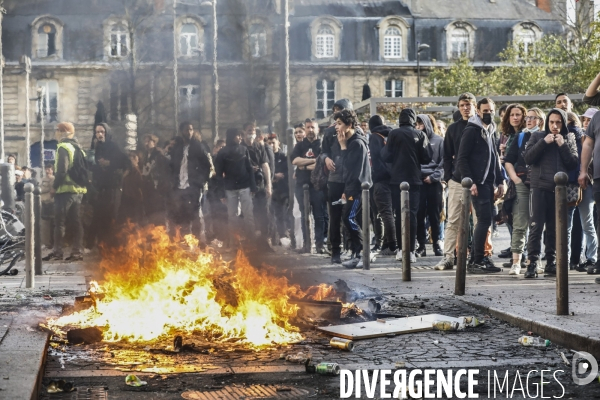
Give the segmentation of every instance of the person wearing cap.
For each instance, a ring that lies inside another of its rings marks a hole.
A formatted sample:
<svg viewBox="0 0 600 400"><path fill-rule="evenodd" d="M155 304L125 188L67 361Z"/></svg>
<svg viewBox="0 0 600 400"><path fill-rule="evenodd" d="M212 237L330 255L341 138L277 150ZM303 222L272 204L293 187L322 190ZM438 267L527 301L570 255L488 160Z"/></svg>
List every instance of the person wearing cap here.
<svg viewBox="0 0 600 400"><path fill-rule="evenodd" d="M448 184L448 198L447 202L448 212L446 220L444 248L444 257L434 268L438 270L452 269L454 264L461 209L462 188L461 183L461 176L456 164L462 134L467 125L469 118L475 114L476 99L474 95L467 92L459 96L458 103L460 118L453 123L448 127L444 141L443 151L444 155L444 173L442 182Z"/></svg>
<svg viewBox="0 0 600 400"><path fill-rule="evenodd" d="M598 112L598 108L588 108L580 117L582 128L585 132L593 116Z"/></svg>
<svg viewBox="0 0 600 400"><path fill-rule="evenodd" d="M56 176L53 185L55 194L54 203L55 208L54 245L52 252L42 259L46 261L63 260L63 239L67 226L74 231L72 237L72 252L66 261L79 261L83 259L82 253L83 247L83 228L80 213L81 203L83 196L87 192L87 188L75 182L69 173L74 164L76 153L81 152L83 157L86 157L74 136L75 132L73 124L68 122L58 123L55 135L58 142L57 155L55 163Z"/></svg>

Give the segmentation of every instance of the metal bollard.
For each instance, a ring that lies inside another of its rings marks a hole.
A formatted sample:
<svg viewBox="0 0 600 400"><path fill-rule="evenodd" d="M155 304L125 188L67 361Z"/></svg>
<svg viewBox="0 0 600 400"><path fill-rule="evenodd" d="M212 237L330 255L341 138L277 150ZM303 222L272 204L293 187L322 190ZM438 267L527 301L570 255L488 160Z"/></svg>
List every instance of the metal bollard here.
<svg viewBox="0 0 600 400"><path fill-rule="evenodd" d="M567 196L566 187L568 180L568 175L563 172L559 172L553 177L556 184L555 195L556 240L556 249L557 253L556 262L556 287L557 315L569 315L568 292L568 276L569 268L568 251L567 228Z"/></svg>
<svg viewBox="0 0 600 400"><path fill-rule="evenodd" d="M473 183L471 179L467 177L462 180L462 185L463 189L461 211L459 222L459 228L457 240L457 265L455 283L455 295L465 295L466 275L467 253L469 230L469 220L471 209L471 188Z"/></svg>
<svg viewBox="0 0 600 400"><path fill-rule="evenodd" d="M305 226L305 231L306 233L304 238L305 242L303 246L306 252L310 253L312 246L310 217L311 211L309 187L308 183L303 185L304 195L304 217L305 217L303 222Z"/></svg>
<svg viewBox="0 0 600 400"><path fill-rule="evenodd" d="M38 184L33 191L34 205L34 249L34 254L35 258L34 265L35 275L42 275L42 242L41 238L42 234L41 229L41 190Z"/></svg>
<svg viewBox="0 0 600 400"><path fill-rule="evenodd" d="M367 183L362 183L362 217L363 251L363 270L370 270L370 205L370 200L369 191L370 185Z"/></svg>
<svg viewBox="0 0 600 400"><path fill-rule="evenodd" d="M24 185L25 195L25 208L24 212L25 218L25 254L26 284L26 288L32 288L35 286L34 277L34 261L35 257L34 250L34 224L35 220L34 211L34 203L33 194L34 186L30 182Z"/></svg>
<svg viewBox="0 0 600 400"><path fill-rule="evenodd" d="M409 195L410 185L406 182L400 183L401 197L401 215L402 257L402 281L411 281L411 274L410 247L411 239L410 224L410 204Z"/></svg>
<svg viewBox="0 0 600 400"><path fill-rule="evenodd" d="M12 212L15 210L15 193L14 189L15 181L15 172L14 165L9 163L1 163L0 166L1 186L0 191L1 198L3 202L3 208Z"/></svg>

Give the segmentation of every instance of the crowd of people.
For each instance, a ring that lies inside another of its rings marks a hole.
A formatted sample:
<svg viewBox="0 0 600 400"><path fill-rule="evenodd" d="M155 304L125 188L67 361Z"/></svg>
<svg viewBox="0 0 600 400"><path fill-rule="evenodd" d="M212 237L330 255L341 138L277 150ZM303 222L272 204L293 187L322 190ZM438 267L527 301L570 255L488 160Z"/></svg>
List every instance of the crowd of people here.
<svg viewBox="0 0 600 400"><path fill-rule="evenodd" d="M471 178L472 209L468 272L473 273L494 273L502 271L491 259L497 225L505 224L511 237L510 247L499 252L513 276L524 270L524 278L556 274L555 217L555 176L559 171L568 174L568 232L570 269L599 275L596 201L600 201L600 180L600 163L590 164L596 152L600 158L600 142L594 139L600 132L600 113L591 107L581 115L574 114L571 98L562 92L555 97L555 106L545 112L536 106L528 110L521 104L505 104L497 109L493 99L465 93L457 97L457 109L449 126L429 114L419 114L409 107L401 110L397 128L391 127L379 114L361 122L348 99L341 99L333 105L332 125L322 128L311 117L294 127L295 144L288 158L277 134L263 134L253 122L226 131L225 140L217 140L211 148L188 121L181 124L177 137L162 143L151 133L141 139L142 150L124 152L113 139L107 123L96 124L91 150L83 150L76 140L74 126L66 121L57 125L56 134L58 145L55 164L47 164L41 184L43 221L53 232L46 245L53 250L44 260L62 260L65 230L73 248L68 260L81 260L85 249L116 246L117 231L125 224L166 226L175 238L191 233L207 242L220 243L233 250L246 245L264 251L271 251L293 232L289 183L294 182L293 194L301 216L302 246L296 251L331 255L331 262L349 268L362 268L362 191L365 184L370 188L370 221L373 227L372 254L391 256L402 262L400 183L409 183L410 262L427 256L426 245L431 243L434 255L443 257L435 268L443 271L454 268L461 210L463 178ZM22 199L24 182L36 179L28 168L16 168L16 200ZM591 105L600 105L600 74L590 85L583 100ZM308 184L308 205L303 199Z"/></svg>

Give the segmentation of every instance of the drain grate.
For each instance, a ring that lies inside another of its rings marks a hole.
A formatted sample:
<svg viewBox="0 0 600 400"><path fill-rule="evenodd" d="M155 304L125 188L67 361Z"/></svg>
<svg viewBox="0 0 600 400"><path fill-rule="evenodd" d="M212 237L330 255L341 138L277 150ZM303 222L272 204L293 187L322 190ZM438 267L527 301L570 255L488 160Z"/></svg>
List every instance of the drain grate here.
<svg viewBox="0 0 600 400"><path fill-rule="evenodd" d="M249 386L227 386L220 390L203 392L197 391L189 391L182 393L182 398L189 400L245 400L290 399L305 399L310 392L307 390L294 387L263 385L253 385Z"/></svg>
<svg viewBox="0 0 600 400"><path fill-rule="evenodd" d="M76 391L68 393L46 394L41 397L41 400L108 400L108 395L106 387L77 387Z"/></svg>

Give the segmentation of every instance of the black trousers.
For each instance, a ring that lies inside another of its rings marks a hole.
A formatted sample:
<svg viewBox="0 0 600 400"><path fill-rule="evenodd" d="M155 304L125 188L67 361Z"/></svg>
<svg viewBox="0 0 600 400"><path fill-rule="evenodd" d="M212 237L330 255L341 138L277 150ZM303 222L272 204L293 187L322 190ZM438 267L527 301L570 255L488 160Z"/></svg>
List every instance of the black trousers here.
<svg viewBox="0 0 600 400"><path fill-rule="evenodd" d="M328 201L330 206L329 225L329 233L333 254L340 254L341 236L341 230L342 214L344 206L340 204L336 205L332 205L331 203L336 202L341 199L344 189L344 184L342 183L328 182Z"/></svg>
<svg viewBox="0 0 600 400"><path fill-rule="evenodd" d="M380 248L383 242L384 227L381 215L379 212L377 205L374 199L374 185L369 189L370 207L370 220L373 227L373 231L375 242Z"/></svg>
<svg viewBox="0 0 600 400"><path fill-rule="evenodd" d="M472 247L473 257L474 263L479 263L483 260L485 251L485 244L487 235L492 223L494 203L494 189L493 184L477 184L478 195L472 198L473 205L477 218L477 223L474 228Z"/></svg>
<svg viewBox="0 0 600 400"><path fill-rule="evenodd" d="M386 182L378 182L373 185L373 198L382 221L383 225L383 241L384 245L393 249L397 249L396 229L392 201L392 192L390 184Z"/></svg>
<svg viewBox="0 0 600 400"><path fill-rule="evenodd" d="M418 184L410 187L409 193L410 223L410 251L414 252L415 248L417 225L417 215L419 207L420 188ZM402 224L401 201L401 192L398 184L391 184L392 205L395 216L395 224L397 243L399 249L402 249L402 232L401 228Z"/></svg>
<svg viewBox="0 0 600 400"><path fill-rule="evenodd" d="M545 224L545 245L546 263L553 263L556 257L555 200L555 192L532 188L530 196L530 225L528 243L527 242L528 258L531 261L537 261L540 259L542 239Z"/></svg>
<svg viewBox="0 0 600 400"><path fill-rule="evenodd" d="M253 207L254 213L255 227L261 232L261 236L266 240L268 234L269 220L269 208L270 202L266 194L265 190L259 190L255 195L253 199Z"/></svg>
<svg viewBox="0 0 600 400"><path fill-rule="evenodd" d="M347 202L343 206L343 222L349 233L350 250L351 250L353 254L360 254L363 246L362 239L362 234L361 223L362 213L361 192L356 193L347 193L346 198Z"/></svg>
<svg viewBox="0 0 600 400"><path fill-rule="evenodd" d="M417 219L418 217L417 230L417 239L420 246L425 246L426 230L426 218L429 217L429 224L431 228L431 236L434 243L439 240L440 230L440 216L443 204L443 190L441 182L434 182L430 184L425 183L421 186L420 197L420 204Z"/></svg>
<svg viewBox="0 0 600 400"><path fill-rule="evenodd" d="M179 229L181 235L193 234L198 238L200 238L201 230L201 223L199 214L201 198L203 194L203 189L191 186L185 189L176 189L172 194L171 200L172 202L170 206L171 208L170 218L175 227Z"/></svg>

